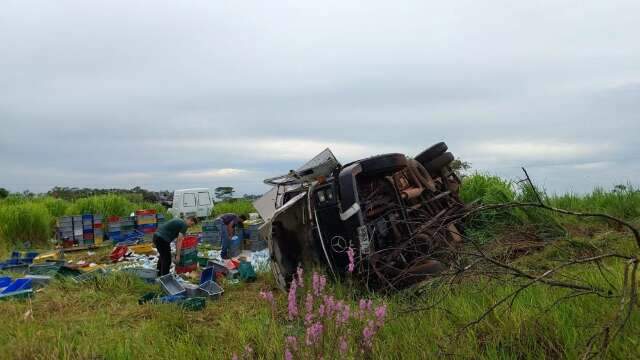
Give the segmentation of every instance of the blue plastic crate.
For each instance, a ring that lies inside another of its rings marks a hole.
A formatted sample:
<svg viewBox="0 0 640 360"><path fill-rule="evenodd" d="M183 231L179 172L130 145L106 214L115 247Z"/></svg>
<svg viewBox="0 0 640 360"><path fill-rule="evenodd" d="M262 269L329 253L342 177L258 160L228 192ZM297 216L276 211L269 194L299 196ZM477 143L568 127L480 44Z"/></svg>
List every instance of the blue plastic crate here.
<svg viewBox="0 0 640 360"><path fill-rule="evenodd" d="M14 265L18 265L22 264L21 258L17 257L12 257L12 258L6 261L5 264L5 265L9 266Z"/></svg>
<svg viewBox="0 0 640 360"><path fill-rule="evenodd" d="M0 288L4 288L11 284L12 282L12 281L11 277L5 276L0 276Z"/></svg>
<svg viewBox="0 0 640 360"><path fill-rule="evenodd" d="M217 298L221 296L225 291L214 281L215 273L214 267L208 267L203 270L201 274L199 290L204 293L205 293L211 298Z"/></svg>
<svg viewBox="0 0 640 360"><path fill-rule="evenodd" d="M32 289L32 279L24 278L19 278L21 279L16 279L13 283L6 287L0 294L6 294L14 292Z"/></svg>
<svg viewBox="0 0 640 360"><path fill-rule="evenodd" d="M17 273L24 273L28 270L29 266L29 264L20 263L18 264L12 264L0 263L0 270Z"/></svg>
<svg viewBox="0 0 640 360"><path fill-rule="evenodd" d="M262 240L257 240L259 241L250 241L250 250L253 252L264 250L266 247L267 249L267 245L266 241Z"/></svg>
<svg viewBox="0 0 640 360"><path fill-rule="evenodd" d="M5 293L0 293L0 300L11 299L11 298L16 299L20 299L29 298L34 295L33 289L26 289L28 290L24 290L16 291L4 294Z"/></svg>

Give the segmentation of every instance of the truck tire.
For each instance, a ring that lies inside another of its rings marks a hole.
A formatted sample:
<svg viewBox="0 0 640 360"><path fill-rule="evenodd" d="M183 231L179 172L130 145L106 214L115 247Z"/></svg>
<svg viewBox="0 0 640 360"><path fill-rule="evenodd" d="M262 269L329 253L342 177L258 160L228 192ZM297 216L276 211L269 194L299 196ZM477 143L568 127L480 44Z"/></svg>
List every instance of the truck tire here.
<svg viewBox="0 0 640 360"><path fill-rule="evenodd" d="M425 167L429 173L433 176L440 176L443 168L447 166L454 160L454 155L450 152L445 152L428 163Z"/></svg>
<svg viewBox="0 0 640 360"><path fill-rule="evenodd" d="M391 154L385 154L372 157L359 161L359 162L362 167L362 175L389 175L401 170L407 166L407 160L404 154L393 153Z"/></svg>
<svg viewBox="0 0 640 360"><path fill-rule="evenodd" d="M437 157L444 153L448 150L448 146L443 142L440 142L436 144L425 150L421 153L416 156L415 159L416 160L425 166Z"/></svg>

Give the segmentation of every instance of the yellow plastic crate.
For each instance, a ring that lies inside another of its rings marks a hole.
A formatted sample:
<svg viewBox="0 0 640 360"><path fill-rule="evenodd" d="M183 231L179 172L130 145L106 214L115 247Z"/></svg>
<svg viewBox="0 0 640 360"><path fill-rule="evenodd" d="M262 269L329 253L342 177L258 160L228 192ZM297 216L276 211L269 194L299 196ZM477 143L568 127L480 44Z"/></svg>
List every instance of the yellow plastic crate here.
<svg viewBox="0 0 640 360"><path fill-rule="evenodd" d="M154 218L139 218L137 221L138 225L156 224L157 222L158 221Z"/></svg>
<svg viewBox="0 0 640 360"><path fill-rule="evenodd" d="M144 243L146 244L142 244L130 246L128 248L138 254L146 254L155 252L153 245L154 244L148 243Z"/></svg>

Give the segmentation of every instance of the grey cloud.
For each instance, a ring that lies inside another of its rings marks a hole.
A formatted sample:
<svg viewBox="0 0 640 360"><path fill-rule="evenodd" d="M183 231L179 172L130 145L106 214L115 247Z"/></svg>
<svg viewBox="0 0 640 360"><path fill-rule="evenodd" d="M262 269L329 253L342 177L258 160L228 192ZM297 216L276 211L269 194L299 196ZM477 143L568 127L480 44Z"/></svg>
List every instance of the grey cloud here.
<svg viewBox="0 0 640 360"><path fill-rule="evenodd" d="M413 1L396 4L380 1L362 3L331 0L320 5L312 1L222 3L218 2L68 1L8 1L0 15L0 42L4 45L0 59L0 186L41 191L53 185L144 186L152 188L232 184L244 192L263 191L262 177L287 171L302 162L306 153L333 146L341 160L392 149L414 154L435 141L445 140L456 154L473 162L475 169L517 178L520 165L526 165L551 189L585 191L594 186L633 181L640 175L636 134L640 133L640 44L636 40L640 30L636 17L640 7L636 1L576 1L519 3L461 1L452 3ZM534 150L520 156L508 156L481 144L561 144L554 152ZM178 175L237 168L247 173L208 179ZM278 140L311 144L303 151L264 146L265 142ZM566 153L571 146L598 149L590 152ZM209 145L200 147L180 146L191 141Z"/></svg>

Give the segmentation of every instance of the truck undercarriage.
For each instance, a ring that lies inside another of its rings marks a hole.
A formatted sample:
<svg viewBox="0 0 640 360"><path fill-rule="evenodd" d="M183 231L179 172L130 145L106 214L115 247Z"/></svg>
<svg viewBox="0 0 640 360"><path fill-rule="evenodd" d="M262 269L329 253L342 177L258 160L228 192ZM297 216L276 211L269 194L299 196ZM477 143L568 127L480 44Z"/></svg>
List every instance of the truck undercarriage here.
<svg viewBox="0 0 640 360"><path fill-rule="evenodd" d="M458 196L460 181L450 167L453 157L444 143L438 143L412 159L400 154L385 154L361 160L341 166L328 149L303 167L286 175L265 180L275 188L256 202L256 207L266 221L263 233L268 241L272 259L272 268L280 286L284 289L299 265L307 266L311 263L318 263L327 267L329 273L336 278L346 276L349 263L347 251L350 247L355 253L355 269L351 275L366 284L369 288L388 291L413 285L447 268L452 259L453 250L461 244L461 229L458 223L464 207ZM273 200L273 211L268 211L264 205Z"/></svg>

